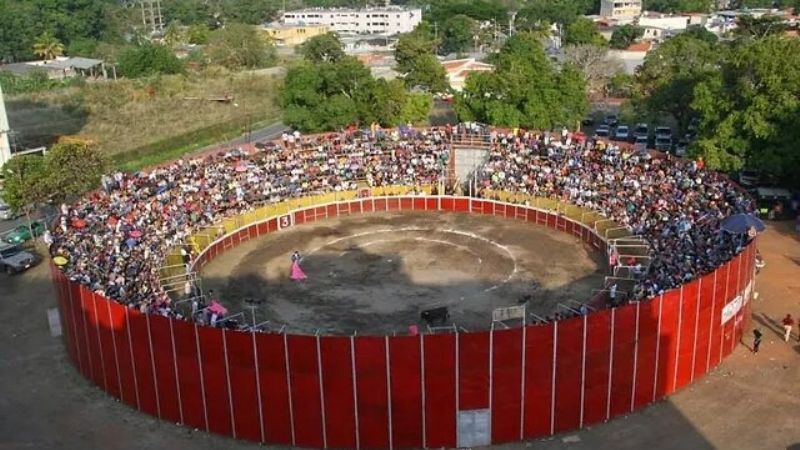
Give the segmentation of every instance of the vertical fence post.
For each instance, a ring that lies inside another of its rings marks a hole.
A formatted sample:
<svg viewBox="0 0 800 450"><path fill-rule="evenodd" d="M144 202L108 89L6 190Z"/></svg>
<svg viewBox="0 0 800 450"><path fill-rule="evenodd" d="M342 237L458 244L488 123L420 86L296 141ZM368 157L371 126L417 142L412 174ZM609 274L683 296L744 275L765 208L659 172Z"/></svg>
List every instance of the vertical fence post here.
<svg viewBox="0 0 800 450"><path fill-rule="evenodd" d="M580 408L579 428L583 428L585 403L585 386L586 364L586 354L587 334L588 314L583 314L583 325L582 348L581 373L581 385Z"/></svg>
<svg viewBox="0 0 800 450"><path fill-rule="evenodd" d="M162 417L160 404L160 400L157 374L155 366L155 361L152 340L152 336L150 324L150 314L144 314L147 329L148 341L150 353L152 375L153 377L154 387L156 402L157 411L159 419L163 418Z"/></svg>
<svg viewBox="0 0 800 450"><path fill-rule="evenodd" d="M557 346L558 332L558 321L555 320L553 330L552 365L551 376L551 399L550 430L550 434L554 435L555 417L556 383Z"/></svg>
<svg viewBox="0 0 800 450"><path fill-rule="evenodd" d="M717 278L717 269L713 273L712 305L711 310L709 325L708 340L708 348L707 355L706 368L705 372L707 373L710 368L710 360L712 349L711 345L712 345L713 326L715 317L715 302L716 298Z"/></svg>
<svg viewBox="0 0 800 450"><path fill-rule="evenodd" d="M741 306L738 312L734 314L733 321L733 335L731 340L731 344L730 351L732 352L735 348L737 329L737 317L743 314L744 301L743 290L740 290L741 273L743 268L744 252L739 254L739 264L737 269L736 280L737 278L736 287L736 296L742 295L742 299Z"/></svg>
<svg viewBox="0 0 800 450"><path fill-rule="evenodd" d="M386 382L387 388L388 422L388 428L389 450L393 449L393 440L392 407L391 380L391 363L389 341L389 335L384 336L385 348Z"/></svg>
<svg viewBox="0 0 800 450"><path fill-rule="evenodd" d="M640 307L641 303L637 301L636 306L636 324L635 329L634 352L632 383L630 409L631 413L634 409L635 398L636 390L636 384L638 365L639 336L640 332Z"/></svg>
<svg viewBox="0 0 800 450"><path fill-rule="evenodd" d="M72 290L71 282L67 281L66 289L67 291L67 296L69 303L70 314L72 319L74 332L76 335L72 336L76 350L77 365L81 374L84 371L82 362L81 353L81 347L79 344L77 321L75 317L75 307L73 303ZM126 312L127 314L127 307ZM127 329L127 322L126 327ZM128 332L129 334L129 327Z"/></svg>
<svg viewBox="0 0 800 450"><path fill-rule="evenodd" d="M676 347L674 369L672 388L669 392L670 393L674 392L677 388L677 378L679 370L680 358L680 351L682 328L682 315L684 303L684 285L681 285L679 293L678 322L677 332Z"/></svg>
<svg viewBox="0 0 800 450"><path fill-rule="evenodd" d="M420 332L420 360L421 382L421 406L422 428L422 447L427 449L427 436L426 413L426 392L425 369L425 357L424 334Z"/></svg>
<svg viewBox="0 0 800 450"><path fill-rule="evenodd" d="M208 412L206 396L205 379L204 381L202 351L201 353L200 345L198 327L197 323L195 321L194 325L194 329L196 348L197 354L198 368L200 377L201 391L201 397L203 406L204 420L205 424L206 432L209 432L210 428L208 417Z"/></svg>
<svg viewBox="0 0 800 450"><path fill-rule="evenodd" d="M136 361L134 357L132 339L130 331L129 318L129 308L125 306L125 325L127 334L130 356L132 371L132 377L134 384L134 390L136 401L136 405L137 409L141 410L139 393L138 386L138 378L136 374Z"/></svg>
<svg viewBox="0 0 800 450"><path fill-rule="evenodd" d="M114 361L116 370L118 387L120 394L120 398L124 403L124 396L121 379L119 360L118 358L116 346L116 338L115 334L113 330L113 320L111 313L111 306L109 303L107 310L108 314L109 326L112 327L111 331L112 343L112 348L114 357ZM110 300L105 299L103 300L109 302Z"/></svg>
<svg viewBox="0 0 800 450"><path fill-rule="evenodd" d="M700 277L698 283L696 302L695 322L694 327L694 335L692 353L692 360L690 374L690 382L693 382L696 364L697 336L698 334L699 322L700 304L701 298L703 277Z"/></svg>
<svg viewBox="0 0 800 450"><path fill-rule="evenodd" d="M655 401L656 399L658 389L657 385L658 381L658 375L659 361L660 351L662 314L664 294L663 296L663 292L659 297L658 319L657 324L657 331L656 350L654 362L655 367L654 374L654 379L652 401Z"/></svg>
<svg viewBox="0 0 800 450"><path fill-rule="evenodd" d="M218 330L222 333L225 368L226 381L229 404L230 418L232 429L232 435L235 440L237 437L234 406L233 401L232 388L230 378L230 371L229 367L227 343L226 334L227 334L225 329Z"/></svg>
<svg viewBox="0 0 800 450"><path fill-rule="evenodd" d="M260 430L260 438L262 443L266 442L263 414L263 402L261 393L260 376L259 358L255 327L255 325L251 330L251 334L253 350L256 385L256 393L258 401L259 422ZM255 315L253 315L253 320L255 323Z"/></svg>
<svg viewBox="0 0 800 450"><path fill-rule="evenodd" d="M521 334L522 338L521 349L521 364L520 362L521 372L520 416L519 433L519 438L521 441L524 437L525 405L526 372L526 338L527 326L523 325Z"/></svg>
<svg viewBox="0 0 800 450"><path fill-rule="evenodd" d="M180 387L180 380L174 334L173 325L173 318L169 317L171 344L173 359L175 379L175 387L177 396L179 413L180 423L184 424L183 406L182 405ZM110 314L110 308L109 310L109 316ZM119 373L119 368L117 368L117 369Z"/></svg>
<svg viewBox="0 0 800 450"><path fill-rule="evenodd" d="M355 353L355 344L354 337L352 334L350 338L351 372L353 394L354 414L355 436L356 449L360 450L360 432L357 387L357 377Z"/></svg>
<svg viewBox="0 0 800 450"><path fill-rule="evenodd" d="M323 443L323 448L327 448L327 429L326 424L325 401L325 396L323 379L322 366L321 343L321 338L318 333L316 336L316 352L317 360L318 378L320 393L320 406L321 428Z"/></svg>
<svg viewBox="0 0 800 450"><path fill-rule="evenodd" d="M460 400L459 396L460 390L460 346L460 340L457 328L454 332L455 336L455 362L454 366L455 376L455 411L453 419L456 421L456 442L457 444L458 433L457 420L458 414L460 410Z"/></svg>
<svg viewBox="0 0 800 450"><path fill-rule="evenodd" d="M101 371L103 386L104 391L108 392L108 384L106 378L105 360L103 353L103 344L100 335L100 329L99 316L97 310L97 302L94 294L90 292L90 297L92 305L94 312L95 321L94 326L95 333L97 338L100 360ZM149 332L149 322L148 324L148 334ZM151 347L151 353L152 351L152 345ZM152 352L151 355L152 358Z"/></svg>
<svg viewBox="0 0 800 450"><path fill-rule="evenodd" d="M726 306L729 299L728 297L729 293L728 290L730 278L730 263L729 263L726 270L725 287L723 302L722 307ZM723 356L723 352L725 333L725 324L721 324L720 327L721 327L719 349L719 361L721 362Z"/></svg>
<svg viewBox="0 0 800 450"><path fill-rule="evenodd" d="M288 338L286 333L284 331L283 336L285 358L285 371L289 401L290 430L292 446L296 446L295 426L294 422L293 401L291 377L290 360L290 355L288 347Z"/></svg>
<svg viewBox="0 0 800 450"><path fill-rule="evenodd" d="M610 339L609 353L608 374L607 393L606 416L606 420L610 419L611 400L612 390L612 376L613 370L615 326L615 316L616 308L611 309Z"/></svg>

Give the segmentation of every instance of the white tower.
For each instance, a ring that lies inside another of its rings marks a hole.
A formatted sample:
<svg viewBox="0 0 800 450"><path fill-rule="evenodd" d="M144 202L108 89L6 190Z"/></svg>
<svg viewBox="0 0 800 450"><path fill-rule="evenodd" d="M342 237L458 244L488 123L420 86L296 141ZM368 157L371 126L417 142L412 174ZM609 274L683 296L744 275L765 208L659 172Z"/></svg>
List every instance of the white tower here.
<svg viewBox="0 0 800 450"><path fill-rule="evenodd" d="M0 168L11 158L11 150L9 140L10 129L5 107L4 99L1 85L0 88Z"/></svg>

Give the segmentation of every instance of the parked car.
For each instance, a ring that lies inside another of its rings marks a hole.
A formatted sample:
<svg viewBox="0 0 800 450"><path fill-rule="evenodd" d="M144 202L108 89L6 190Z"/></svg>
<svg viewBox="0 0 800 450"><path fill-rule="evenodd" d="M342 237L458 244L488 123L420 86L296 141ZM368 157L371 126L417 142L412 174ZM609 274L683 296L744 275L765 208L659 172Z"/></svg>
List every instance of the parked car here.
<svg viewBox="0 0 800 450"><path fill-rule="evenodd" d="M754 187L759 184L760 179L760 175L759 171L750 169L744 169L737 174L738 182L741 186L746 188L750 187Z"/></svg>
<svg viewBox="0 0 800 450"><path fill-rule="evenodd" d="M671 138L661 137L656 137L655 142L655 148L660 151L664 152L668 152L671 150L672 142Z"/></svg>
<svg viewBox="0 0 800 450"><path fill-rule="evenodd" d="M590 116L586 116L582 121L582 125L587 126L593 126L595 122L595 121L594 117Z"/></svg>
<svg viewBox="0 0 800 450"><path fill-rule="evenodd" d="M614 114L610 114L605 117L604 122L604 123L610 127L615 127L618 123L618 116Z"/></svg>
<svg viewBox="0 0 800 450"><path fill-rule="evenodd" d="M675 149L675 155L679 157L684 157L687 153L689 142L687 139L682 139L676 144Z"/></svg>
<svg viewBox="0 0 800 450"><path fill-rule="evenodd" d="M0 202L0 220L12 220L18 216L11 208L10 206L1 201Z"/></svg>
<svg viewBox="0 0 800 450"><path fill-rule="evenodd" d="M759 186L755 191L755 195L757 207L760 216L769 220L776 220L789 219L794 217L794 212L791 208L792 194L787 190L782 188L764 187Z"/></svg>
<svg viewBox="0 0 800 450"><path fill-rule="evenodd" d="M627 141L630 137L630 131L628 126L626 125L620 125L616 128L615 132L615 136L616 140L618 140Z"/></svg>
<svg viewBox="0 0 800 450"><path fill-rule="evenodd" d="M600 125L595 131L595 136L597 137L601 137L608 138L610 135L610 129L608 125Z"/></svg>
<svg viewBox="0 0 800 450"><path fill-rule="evenodd" d="M649 126L645 123L640 123L635 126L634 133L633 132L634 138L639 139L640 137L644 137L646 139L649 135Z"/></svg>
<svg viewBox="0 0 800 450"><path fill-rule="evenodd" d="M672 139L672 131L670 127L662 126L660 126L655 128L655 137L657 138Z"/></svg>
<svg viewBox="0 0 800 450"><path fill-rule="evenodd" d="M646 148L648 144L648 138L647 136L643 136L639 135L641 136L636 136L634 139L634 146L637 147L644 147Z"/></svg>
<svg viewBox="0 0 800 450"><path fill-rule="evenodd" d="M45 225L40 222L32 222L30 229L27 224L21 225L11 230L4 238L7 243L14 244L20 244L32 239L31 232L31 228L33 231L33 237L37 237L43 234L45 230Z"/></svg>
<svg viewBox="0 0 800 450"><path fill-rule="evenodd" d="M19 273L33 266L36 262L36 257L32 254L22 249L19 245L5 244L0 243L0 271L11 274L12 273Z"/></svg>

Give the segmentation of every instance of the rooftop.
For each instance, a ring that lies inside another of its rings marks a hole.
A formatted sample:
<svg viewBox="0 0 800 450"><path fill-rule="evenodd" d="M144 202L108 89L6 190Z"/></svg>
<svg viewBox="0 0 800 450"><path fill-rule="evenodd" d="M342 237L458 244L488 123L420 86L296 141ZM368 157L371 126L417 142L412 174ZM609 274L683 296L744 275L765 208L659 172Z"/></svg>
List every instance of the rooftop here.
<svg viewBox="0 0 800 450"><path fill-rule="evenodd" d="M388 11L392 12L409 11L421 11L421 8L417 7L408 7L396 5L389 5L391 6L378 7L356 8L325 8L319 7L285 11L284 14L289 13L308 13L331 12L345 13L366 12L377 12Z"/></svg>

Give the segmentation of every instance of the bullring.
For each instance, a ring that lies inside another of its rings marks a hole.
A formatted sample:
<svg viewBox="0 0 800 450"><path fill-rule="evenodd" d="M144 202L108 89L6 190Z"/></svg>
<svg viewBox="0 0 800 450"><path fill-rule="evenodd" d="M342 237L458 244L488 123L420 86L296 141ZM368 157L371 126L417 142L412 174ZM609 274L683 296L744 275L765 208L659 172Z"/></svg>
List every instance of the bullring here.
<svg viewBox="0 0 800 450"><path fill-rule="evenodd" d="M176 163L122 180L65 211L53 250L71 259L64 271L55 271L69 352L83 374L112 395L145 412L208 431L264 442L317 447L405 447L470 446L543 436L595 423L640 408L686 385L718 364L741 336L752 286L754 248L746 242L698 241L700 229L746 207L722 180L688 163L641 157L624 150L546 141L546 137L492 131L480 139L490 148L490 158L474 182L483 198L420 193L439 183L458 137L433 128L405 136L392 132L383 139L336 134L308 139L305 149L290 149L276 142L246 157L238 153ZM656 261L632 287L626 303L571 318L514 328L408 336L351 336L297 335L284 330L242 331L201 326L178 317L158 279L174 276L174 245L187 244L196 249L193 265L198 267L245 240L320 219L384 211L445 211L489 215L541 224L573 235L606 252L612 241L633 234L649 239L651 253L631 256ZM661 253L687 248L684 239L703 251L678 260L660 258ZM127 242L137 229L140 238ZM670 205L665 191L677 201Z"/></svg>

